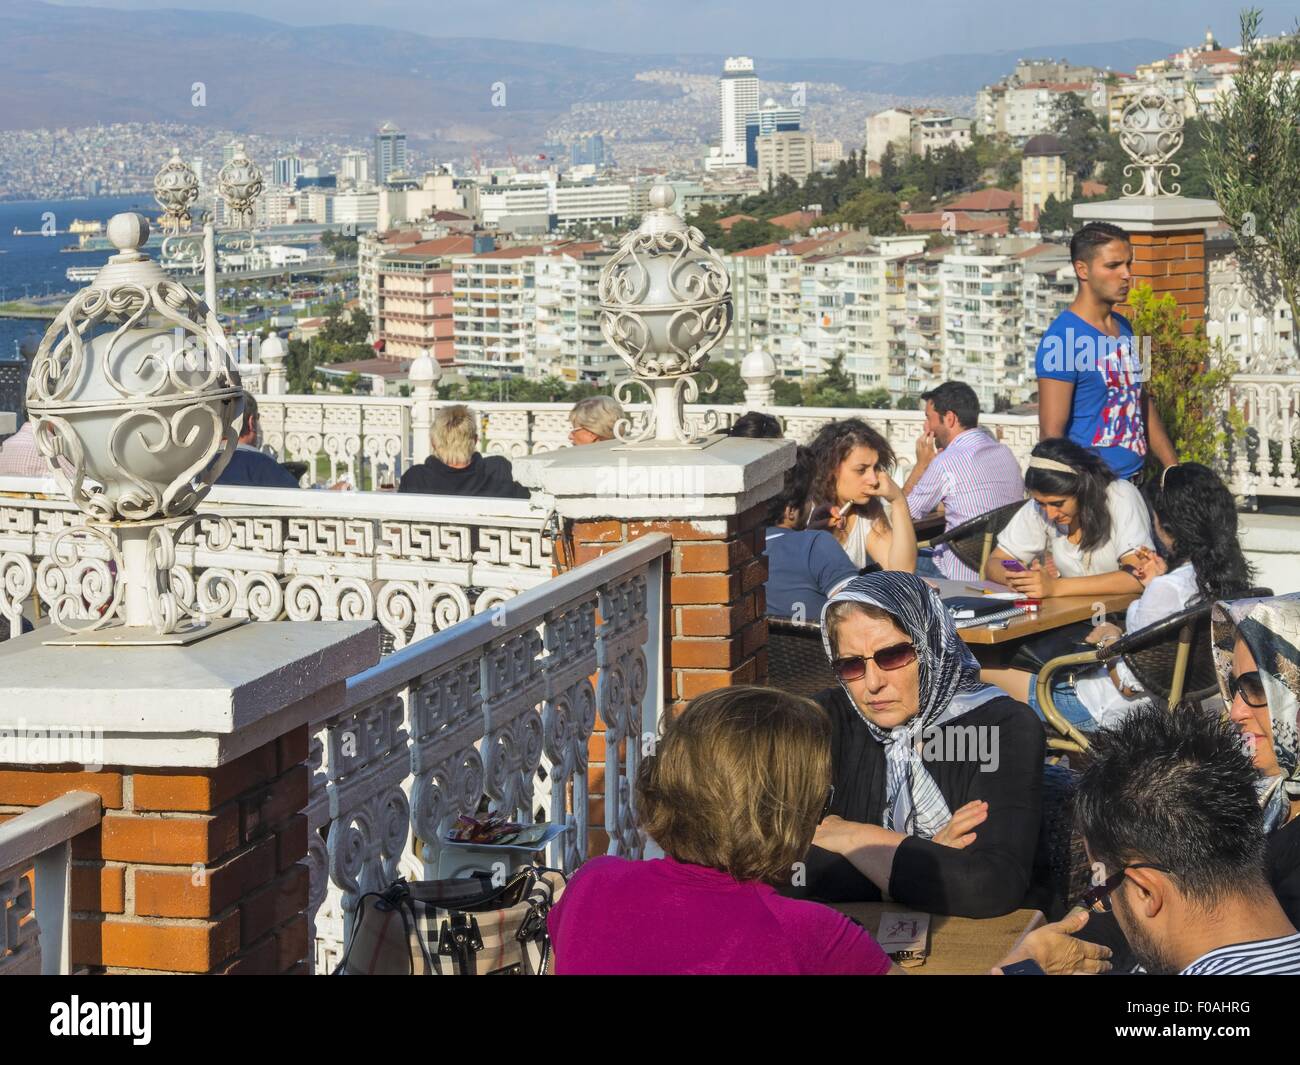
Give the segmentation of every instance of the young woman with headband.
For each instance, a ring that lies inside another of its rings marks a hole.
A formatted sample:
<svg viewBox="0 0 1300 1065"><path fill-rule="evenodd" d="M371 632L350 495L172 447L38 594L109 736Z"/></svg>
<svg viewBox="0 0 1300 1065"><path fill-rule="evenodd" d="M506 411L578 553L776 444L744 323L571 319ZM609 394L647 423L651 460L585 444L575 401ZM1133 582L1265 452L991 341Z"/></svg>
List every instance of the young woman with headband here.
<svg viewBox="0 0 1300 1065"><path fill-rule="evenodd" d="M986 569L986 577L1031 597L1101 595L1142 591L1138 577L1121 567L1139 565L1154 549L1148 510L1137 487L1115 475L1098 455L1065 438L1042 440L1032 451L1024 482L1030 498L999 535Z"/></svg>

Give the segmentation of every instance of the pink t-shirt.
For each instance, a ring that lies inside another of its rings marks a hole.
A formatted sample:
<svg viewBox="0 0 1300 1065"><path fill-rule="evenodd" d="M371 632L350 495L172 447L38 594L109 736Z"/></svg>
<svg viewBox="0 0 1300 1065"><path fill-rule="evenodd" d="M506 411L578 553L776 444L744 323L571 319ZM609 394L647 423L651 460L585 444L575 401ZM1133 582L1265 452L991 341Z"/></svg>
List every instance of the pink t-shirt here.
<svg viewBox="0 0 1300 1065"><path fill-rule="evenodd" d="M767 884L736 881L724 872L667 858L641 861L604 856L587 861L571 880L548 919L558 975L629 974L751 975L883 975L892 962L866 931L835 910L816 903L785 898Z"/></svg>

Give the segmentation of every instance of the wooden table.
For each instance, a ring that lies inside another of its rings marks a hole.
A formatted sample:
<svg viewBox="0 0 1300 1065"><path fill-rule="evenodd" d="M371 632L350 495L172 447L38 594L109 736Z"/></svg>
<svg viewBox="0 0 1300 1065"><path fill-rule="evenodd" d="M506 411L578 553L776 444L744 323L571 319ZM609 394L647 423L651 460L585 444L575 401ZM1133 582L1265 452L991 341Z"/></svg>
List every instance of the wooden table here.
<svg viewBox="0 0 1300 1065"><path fill-rule="evenodd" d="M1096 596L1050 597L1042 600L1038 612L1025 614L1012 619L1007 627L1000 629L978 626L960 629L959 633L967 644L988 645L1005 643L1077 622L1092 619L1100 603L1105 613L1121 612L1138 596L1129 592Z"/></svg>
<svg viewBox="0 0 1300 1065"><path fill-rule="evenodd" d="M985 975L1009 953L1022 936L1045 922L1042 911L1022 909L998 918L976 919L931 914L929 929L929 955L922 965L905 969L910 975ZM833 904L833 908L856 920L875 938L883 912L914 912L901 903L858 902Z"/></svg>

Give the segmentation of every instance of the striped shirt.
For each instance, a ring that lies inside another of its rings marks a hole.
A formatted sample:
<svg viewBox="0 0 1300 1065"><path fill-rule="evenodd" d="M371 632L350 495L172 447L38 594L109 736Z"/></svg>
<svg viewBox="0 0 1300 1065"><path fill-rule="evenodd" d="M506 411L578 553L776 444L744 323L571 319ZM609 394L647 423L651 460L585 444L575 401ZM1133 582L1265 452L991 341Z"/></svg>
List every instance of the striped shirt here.
<svg viewBox="0 0 1300 1065"><path fill-rule="evenodd" d="M1220 947L1201 956L1186 967L1180 975L1300 975L1300 932L1287 936Z"/></svg>
<svg viewBox="0 0 1300 1065"><path fill-rule="evenodd" d="M43 456L37 450L33 429L33 422L28 420L11 436L6 439L0 447L0 476L50 477L51 473L49 465Z"/></svg>
<svg viewBox="0 0 1300 1065"><path fill-rule="evenodd" d="M945 532L1007 504L1024 499L1024 485L1019 463L1011 450L982 428L964 430L951 439L948 446L939 451L907 497L909 510L914 520L921 518L939 503L944 504ZM939 545L932 558L940 572L950 579L972 579L977 575L963 564L946 545Z"/></svg>

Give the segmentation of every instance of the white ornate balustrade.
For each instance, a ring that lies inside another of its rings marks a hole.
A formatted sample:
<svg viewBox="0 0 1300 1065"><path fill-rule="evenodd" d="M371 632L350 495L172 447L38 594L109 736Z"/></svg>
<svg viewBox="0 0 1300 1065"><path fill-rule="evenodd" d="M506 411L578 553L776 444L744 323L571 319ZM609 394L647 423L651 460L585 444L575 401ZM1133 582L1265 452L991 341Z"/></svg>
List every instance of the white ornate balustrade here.
<svg viewBox="0 0 1300 1065"><path fill-rule="evenodd" d="M594 560L452 628L388 656L377 666L349 680L345 709L317 725L310 757L313 774L308 811L315 972L328 973L337 964L358 900L366 891L382 889L399 875L427 879L437 874L439 842L458 815L475 813L485 801L490 810L521 819L565 824L569 830L550 845L549 865L571 872L588 856L588 746L598 711L605 726L605 825L611 854L641 857L643 844L635 823L633 786L645 734L656 734L663 705L665 567L672 539L655 533Z"/></svg>
<svg viewBox="0 0 1300 1065"><path fill-rule="evenodd" d="M1243 415L1247 429L1245 442L1234 442L1230 456L1230 483L1235 493L1246 497L1267 496L1300 496L1300 479L1296 476L1300 467L1300 377L1293 375L1243 375L1232 378L1232 403Z"/></svg>
<svg viewBox="0 0 1300 1065"><path fill-rule="evenodd" d="M387 492L343 492L217 487L201 508L225 522L207 522L181 537L172 584L187 606L212 618L231 616L261 620L378 620L396 648L461 622L551 578L551 543L545 534L545 515L525 501L412 495ZM106 557L61 570L50 557L56 538L84 520L51 479L0 478L0 627L16 635L25 603L36 593L45 612L60 595L72 595L79 617L91 617L112 600L114 575Z"/></svg>

